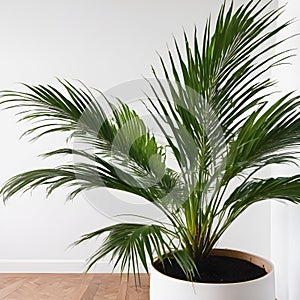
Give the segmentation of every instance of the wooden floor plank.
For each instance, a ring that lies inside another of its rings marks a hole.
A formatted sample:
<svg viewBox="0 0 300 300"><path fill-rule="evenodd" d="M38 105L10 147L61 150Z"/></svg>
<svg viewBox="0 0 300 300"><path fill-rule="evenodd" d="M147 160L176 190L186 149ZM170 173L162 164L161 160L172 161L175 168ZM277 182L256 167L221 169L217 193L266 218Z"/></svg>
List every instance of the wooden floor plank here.
<svg viewBox="0 0 300 300"><path fill-rule="evenodd" d="M1 280L0 283L0 299L9 299L8 296L9 295L18 289L24 284L25 284L27 280L23 278L19 278L15 277L13 278L11 278L4 281Z"/></svg>
<svg viewBox="0 0 300 300"><path fill-rule="evenodd" d="M141 274L141 286L137 287L135 285L133 276L128 277L123 275L122 279L119 274L34 274L0 274L0 300L88 300L149 300L149 277L145 274Z"/></svg>

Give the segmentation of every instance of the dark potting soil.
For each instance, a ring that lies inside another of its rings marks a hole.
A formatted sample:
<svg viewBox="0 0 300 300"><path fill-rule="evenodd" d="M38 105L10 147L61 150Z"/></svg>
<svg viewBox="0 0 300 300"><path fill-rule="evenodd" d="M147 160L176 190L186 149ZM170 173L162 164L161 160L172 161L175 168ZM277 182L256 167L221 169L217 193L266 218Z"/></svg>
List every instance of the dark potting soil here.
<svg viewBox="0 0 300 300"><path fill-rule="evenodd" d="M256 279L261 277L267 274L265 270L249 262L235 258L226 257L222 256L210 256L204 260L197 262L197 266L200 276L195 277L193 282L214 283L226 283L241 282ZM174 259L170 259L170 261L166 260L164 266L159 262L154 265L157 270L166 275L177 279L186 280L186 277L181 269L177 263Z"/></svg>

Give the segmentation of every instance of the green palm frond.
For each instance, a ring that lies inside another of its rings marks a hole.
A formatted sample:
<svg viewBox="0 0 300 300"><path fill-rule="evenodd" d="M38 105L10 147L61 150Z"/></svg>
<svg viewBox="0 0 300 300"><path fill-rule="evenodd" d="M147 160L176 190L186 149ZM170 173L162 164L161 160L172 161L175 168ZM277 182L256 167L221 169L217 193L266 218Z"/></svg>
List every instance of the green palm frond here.
<svg viewBox="0 0 300 300"><path fill-rule="evenodd" d="M225 181L235 176L240 172L248 168L256 168L257 170L270 164L278 164L295 162L298 158L294 155L299 151L296 151L296 146L299 145L300 129L300 121L297 109L299 106L299 96L293 97L286 95L265 111L262 111L263 107L252 113L241 127L235 139L231 142L227 159L227 172L225 176Z"/></svg>
<svg viewBox="0 0 300 300"><path fill-rule="evenodd" d="M98 169L93 171L95 175L94 186L103 186L104 182L109 186L123 190L133 192L150 200L156 199L160 192L163 194L164 181L170 183L166 188L171 189L170 182L174 184L175 172L170 170L166 170L164 148L158 145L154 136L150 134L144 123L134 111L129 109L126 104L122 103L117 107L110 103L111 115L105 112L90 90L86 88L77 88L67 81L60 81L67 93L66 96L52 86L26 86L31 92L18 92L8 91L2 92L3 104L8 108L25 108L21 113L20 121L30 120L36 125L23 134L35 134L34 140L47 134L59 131L70 132L70 137L75 136L88 146L92 146L97 150L94 156L84 152L80 155L89 158L91 164L96 162ZM22 186L22 179L24 185L29 184L33 189L35 181L37 186L41 182L34 180L32 173L28 172L7 183L3 189L7 195L12 196L16 190L15 186ZM139 185L139 180L156 182L157 177L162 179L159 183L161 191L156 191L152 187L152 193L146 191L141 188L130 188L130 184L144 186L142 181ZM115 165L103 158L107 152L115 157ZM127 173L119 168L123 165L128 165ZM66 149L65 154L80 154ZM76 172L81 174L83 168L76 168ZM51 154L64 152L60 148ZM128 172L134 170L134 175ZM123 181L118 175L123 175ZM10 186L12 192L7 192ZM45 170L40 171L45 175ZM149 164L151 157L151 167ZM92 166L87 166L92 170Z"/></svg>
<svg viewBox="0 0 300 300"><path fill-rule="evenodd" d="M154 186L147 188L140 187L136 185L129 184L128 173L121 176L123 171L99 158L94 161L101 163L99 165L80 163L69 165L64 165L50 169L39 169L22 173L10 178L2 187L0 192L3 197L4 201L6 201L15 194L21 191L25 192L41 186L47 186L47 195L51 194L56 189L62 186L73 188L73 190L67 198L71 200L79 193L85 190L102 187L106 187L120 190L135 194L140 196L151 202L157 201L161 198L176 186L178 180L175 174L168 170L159 182ZM133 174L132 181L136 182ZM60 153L63 151L54 151Z"/></svg>
<svg viewBox="0 0 300 300"><path fill-rule="evenodd" d="M62 186L67 186L75 189L69 196L70 199L74 198L80 191L100 187L113 187L116 189L126 190L125 184L121 183L110 175L108 170L100 169L94 166L85 164L80 164L76 165L65 165L50 169L41 169L25 172L17 175L9 179L3 186L0 192L3 196L4 202L18 192L22 191L25 192L43 185L47 187L48 195L54 190ZM131 189L130 185L127 189Z"/></svg>
<svg viewBox="0 0 300 300"><path fill-rule="evenodd" d="M248 182L246 182L238 187L233 192L225 202L223 209L227 209L230 205L230 214L238 214L245 209L250 205L258 201L269 199L277 199L286 200L290 201L294 203L299 203L300 199L300 174L295 176L287 177L283 177L264 179L258 179Z"/></svg>
<svg viewBox="0 0 300 300"><path fill-rule="evenodd" d="M139 266L138 261L140 260L148 274L148 267L147 256L153 263L157 257L162 263L172 255L180 265L182 265L187 276L193 276L196 274L190 270L194 271L195 265L191 257L183 253L179 254L176 251L178 247L175 240L180 237L165 227L160 225L148 225L132 223L133 224L125 224L123 223L110 226L85 235L78 241L73 244L77 245L92 238L98 237L103 234L109 233L100 247L88 261L88 270L98 261L110 254L115 268L119 265L122 273L126 270L128 272L132 271L136 274L139 270ZM185 265L189 265L188 269Z"/></svg>
<svg viewBox="0 0 300 300"><path fill-rule="evenodd" d="M182 82L183 86L188 86L201 95L213 109L222 125L223 133L230 138L238 129L240 125L240 118L268 96L270 92L266 90L275 83L268 78L258 82L256 79L264 74L271 68L290 57L290 50L284 51L277 55L264 56L285 40L269 44L274 36L288 26L290 22L285 23L275 28L271 28L282 12L282 8L270 11L266 10L271 1L259 10L256 9L260 1L249 1L247 5L243 5L234 13L231 5L225 13L225 3L221 9L215 27L215 31L211 35L211 26L208 20L201 45L202 52L198 42L197 31L195 31L193 47L185 35L186 53L181 53L175 41L177 51L176 56L181 67L176 68L175 59L170 52L170 62L173 68L170 75L167 70L166 63L161 59L166 78L171 79L171 74L175 81ZM188 129L189 118L184 123ZM195 105L195 103L188 101L189 105ZM183 61L185 57L187 62Z"/></svg>
<svg viewBox="0 0 300 300"><path fill-rule="evenodd" d="M246 181L236 188L226 200L219 212L221 221L224 223L220 222L212 235L212 244L216 242L237 217L241 215L249 206L261 201L274 199L277 200L285 200L296 204L300 204L300 175L297 175L289 177L283 177L263 179L258 179Z"/></svg>

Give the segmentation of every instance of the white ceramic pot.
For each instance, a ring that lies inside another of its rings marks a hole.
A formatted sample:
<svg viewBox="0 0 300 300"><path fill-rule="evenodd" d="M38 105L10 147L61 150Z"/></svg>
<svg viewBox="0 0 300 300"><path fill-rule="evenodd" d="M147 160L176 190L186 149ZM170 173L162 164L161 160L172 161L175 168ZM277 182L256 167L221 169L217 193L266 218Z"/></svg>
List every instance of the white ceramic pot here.
<svg viewBox="0 0 300 300"><path fill-rule="evenodd" d="M226 249L214 249L212 255L237 258L251 262L265 269L267 273L266 275L260 278L244 282L230 283L194 283L169 277L156 270L153 266L151 267L150 288L150 300L275 300L274 269L272 263L260 257L243 252Z"/></svg>

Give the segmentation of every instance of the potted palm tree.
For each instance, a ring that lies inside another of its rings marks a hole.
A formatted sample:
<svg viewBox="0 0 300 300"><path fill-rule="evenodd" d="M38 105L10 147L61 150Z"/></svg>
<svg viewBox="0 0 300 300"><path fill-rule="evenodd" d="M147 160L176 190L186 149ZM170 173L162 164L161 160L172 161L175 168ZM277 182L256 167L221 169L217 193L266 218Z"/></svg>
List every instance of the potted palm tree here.
<svg viewBox="0 0 300 300"><path fill-rule="evenodd" d="M120 265L121 271L133 272L138 276L140 264L151 273L150 296L152 300L169 299L242 300L274 300L274 273L272 264L264 259L247 253L225 249L216 249L215 245L226 230L250 205L269 199L282 199L296 203L300 203L300 175L287 177L265 178L260 176L262 169L274 164L280 165L297 162L296 148L300 140L299 96L289 93L274 99L274 82L268 77L270 69L285 62L290 55L289 50L275 54L274 49L286 40L273 41L274 37L288 26L290 21L273 27L283 8L270 10L268 5L255 0L234 9L232 5L222 4L213 30L209 19L202 37L195 31L192 40L185 33L183 51L175 39L175 51L169 51L168 62L160 57L163 74L161 78L153 68L154 78L147 81L149 89L141 100L159 131L162 142L135 110L120 99L114 103L102 94L103 103L85 86L78 87L67 81L59 80L62 89L47 85L26 86L26 91L1 91L2 105L20 110L21 120L33 121L34 126L24 134L32 134L34 139L57 132L67 133L70 140L74 139L87 147L73 147L67 146L44 155L50 157L61 154L78 158L69 163L53 168L33 170L14 176L5 183L0 192L5 201L18 192L25 191L44 185L49 193L62 186L71 187L70 199L89 189L104 187L138 195L160 210L165 218L146 222L119 223L85 235L75 244L103 235L107 235L96 253L89 259L88 270L105 255L111 255L114 266ZM168 163L169 156L173 158L172 168Z"/></svg>

